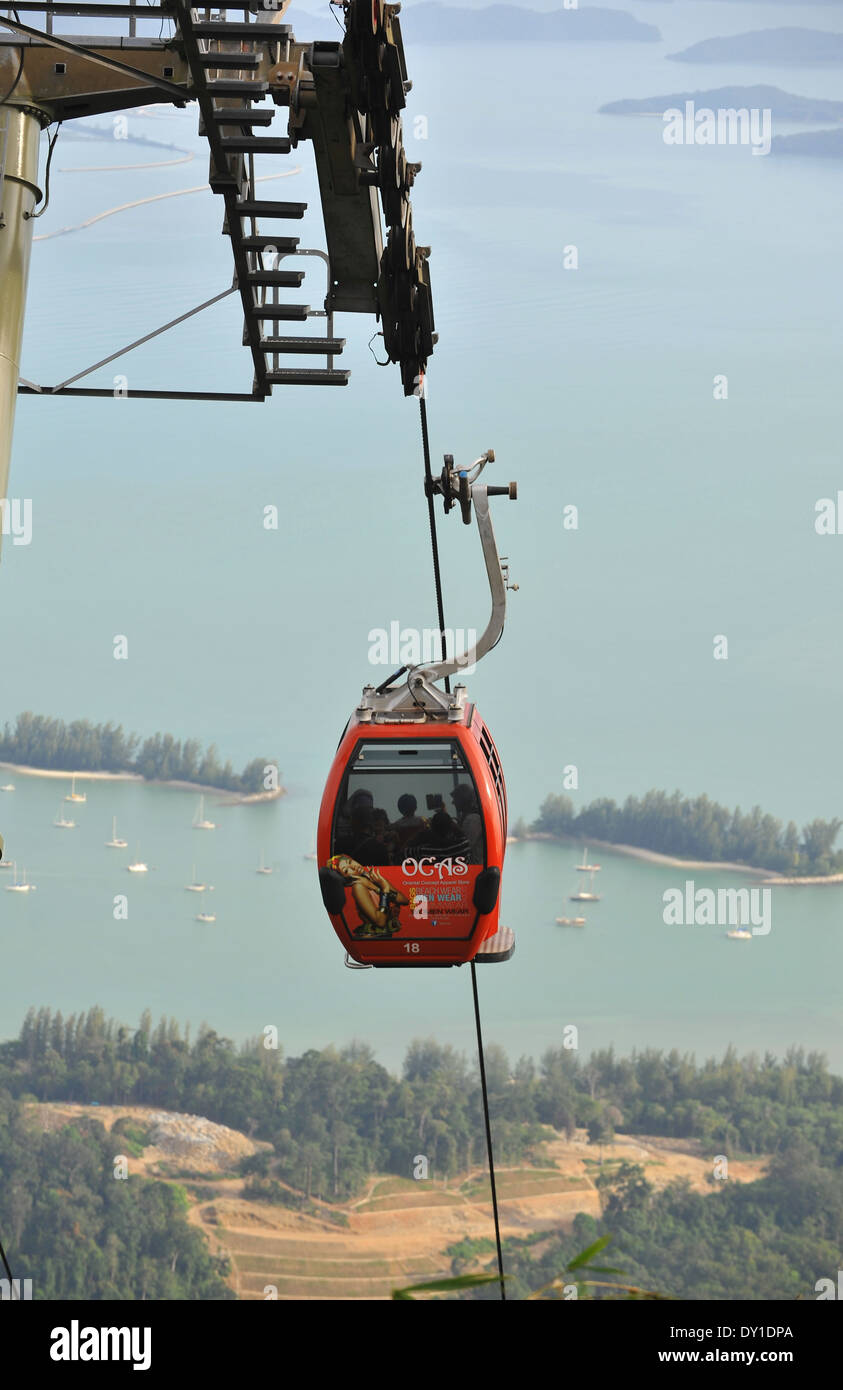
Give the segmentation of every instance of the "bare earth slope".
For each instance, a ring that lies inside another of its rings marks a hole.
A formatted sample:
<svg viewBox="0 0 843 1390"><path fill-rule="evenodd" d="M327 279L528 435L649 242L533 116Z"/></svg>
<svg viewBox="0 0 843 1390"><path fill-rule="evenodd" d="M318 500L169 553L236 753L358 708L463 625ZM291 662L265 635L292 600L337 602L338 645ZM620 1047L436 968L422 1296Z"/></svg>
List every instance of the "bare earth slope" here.
<svg viewBox="0 0 843 1390"><path fill-rule="evenodd" d="M149 1132L150 1143L139 1157L129 1159L129 1173L182 1181L192 1197L189 1220L205 1233L213 1252L231 1259L231 1285L244 1300L386 1300L396 1287L452 1274L448 1247L464 1239L493 1238L488 1174L482 1168L449 1180L416 1181L390 1176L373 1177L360 1197L340 1206L313 1200L311 1214L244 1198L239 1159L268 1146L206 1119L137 1106L95 1106L49 1103L29 1107L43 1128L57 1128L81 1117L97 1119L109 1130L123 1116ZM692 1141L625 1135L599 1149L588 1143L583 1130L569 1141L549 1130L540 1166L497 1170L503 1236L525 1236L531 1232L569 1229L578 1211L599 1216L599 1195L594 1182L602 1167L625 1161L643 1165L648 1180L657 1187L685 1177L697 1191L711 1192L712 1157ZM762 1175L767 1160L729 1163L730 1180L753 1181ZM125 1152L126 1146L117 1135L114 1154ZM348 1225L337 1225L338 1212Z"/></svg>

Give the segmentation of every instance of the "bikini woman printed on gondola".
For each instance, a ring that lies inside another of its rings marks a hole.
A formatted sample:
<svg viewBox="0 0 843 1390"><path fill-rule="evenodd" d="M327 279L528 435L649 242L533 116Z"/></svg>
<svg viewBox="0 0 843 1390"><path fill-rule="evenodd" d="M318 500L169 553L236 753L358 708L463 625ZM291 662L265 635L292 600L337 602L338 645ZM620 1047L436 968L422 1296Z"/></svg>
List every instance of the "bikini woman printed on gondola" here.
<svg viewBox="0 0 843 1390"><path fill-rule="evenodd" d="M343 876L351 890L353 900L360 917L360 923L353 931L353 935L360 939L389 939L401 930L400 908L409 904L409 898L391 884L375 866L363 867L346 853L329 858L328 867L336 870Z"/></svg>

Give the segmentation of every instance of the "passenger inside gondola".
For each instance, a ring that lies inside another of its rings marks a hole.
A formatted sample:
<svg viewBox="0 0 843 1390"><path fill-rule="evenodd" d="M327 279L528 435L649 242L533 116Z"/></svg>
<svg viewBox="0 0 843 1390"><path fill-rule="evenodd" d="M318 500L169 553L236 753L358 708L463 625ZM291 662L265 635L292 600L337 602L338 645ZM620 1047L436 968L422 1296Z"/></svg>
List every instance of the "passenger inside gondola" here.
<svg viewBox="0 0 843 1390"><path fill-rule="evenodd" d="M334 853L354 854L356 844L370 832L372 811L374 807L374 797L370 791L360 787L352 793L339 811L335 828Z"/></svg>
<svg viewBox="0 0 843 1390"><path fill-rule="evenodd" d="M391 829L388 815L382 808L366 812L367 824L366 832L351 852L358 862L365 864L380 865L393 865L399 862L398 856L399 842L396 833Z"/></svg>
<svg viewBox="0 0 843 1390"><path fill-rule="evenodd" d="M392 825L392 829L396 834L401 848L417 833L426 825L426 821L416 813L418 804L416 797L410 793L406 793L398 797L397 807L401 815Z"/></svg>
<svg viewBox="0 0 843 1390"><path fill-rule="evenodd" d="M469 864L485 863L485 840L483 820L471 773L456 742L384 740L378 743L362 740L355 750L343 781L332 837L332 854L349 854L360 864L400 865L406 856L418 858L424 851L440 858L463 857Z"/></svg>
<svg viewBox="0 0 843 1390"><path fill-rule="evenodd" d="M476 797L472 787L462 783L452 790L451 797L460 830L467 840L469 847L468 860L472 863L483 862L483 825Z"/></svg>
<svg viewBox="0 0 843 1390"><path fill-rule="evenodd" d="M469 862L470 847L468 841L453 818L443 809L438 809L429 823L410 840L407 846L407 853L417 859L424 857L438 859L463 857Z"/></svg>

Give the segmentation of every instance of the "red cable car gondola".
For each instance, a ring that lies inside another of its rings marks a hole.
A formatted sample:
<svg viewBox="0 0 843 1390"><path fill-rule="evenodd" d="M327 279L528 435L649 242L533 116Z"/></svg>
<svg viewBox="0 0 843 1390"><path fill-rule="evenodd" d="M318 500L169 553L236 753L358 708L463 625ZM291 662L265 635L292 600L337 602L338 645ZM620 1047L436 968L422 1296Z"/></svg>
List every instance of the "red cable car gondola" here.
<svg viewBox="0 0 843 1390"><path fill-rule="evenodd" d="M503 629L508 572L497 553L487 500L490 492L516 496L516 487L486 489L473 481L492 456L491 451L466 474L446 468L433 490L444 493L447 511L458 494L466 522L474 506L494 601L490 623L473 650L464 656L410 671L402 688L391 689L406 667L376 689L368 685L342 736L324 792L319 819L317 853L323 902L350 961L360 966L453 966L473 960L503 961L514 953L514 933L498 923L501 876L506 843L507 809L504 778L494 741L462 684L444 692L433 683L480 659L497 642Z"/></svg>

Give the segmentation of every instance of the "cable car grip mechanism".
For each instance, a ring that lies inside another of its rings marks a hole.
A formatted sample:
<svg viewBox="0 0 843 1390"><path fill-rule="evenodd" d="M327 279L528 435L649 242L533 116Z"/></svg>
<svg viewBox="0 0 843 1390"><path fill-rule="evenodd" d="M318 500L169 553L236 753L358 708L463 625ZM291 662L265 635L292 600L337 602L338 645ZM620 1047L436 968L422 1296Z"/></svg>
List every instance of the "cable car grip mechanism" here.
<svg viewBox="0 0 843 1390"><path fill-rule="evenodd" d="M490 496L506 496L511 500L517 500L517 483L511 482L505 486L485 486L477 481L486 465L495 460L494 450L488 450L467 469L456 469L452 455L447 455L440 476L425 481L425 496L442 496L446 513L459 503L464 524L470 524L473 510L483 551L492 600L492 610L486 629L469 652L428 665L400 669L378 687L366 686L357 713L363 721L397 717L421 723L432 716L458 722L463 718L465 686L458 684L452 694L439 689L435 683L474 665L500 641L505 623L507 590L517 591L519 585L510 583L509 560L498 552L489 506ZM393 691L389 688L406 671L406 682Z"/></svg>

